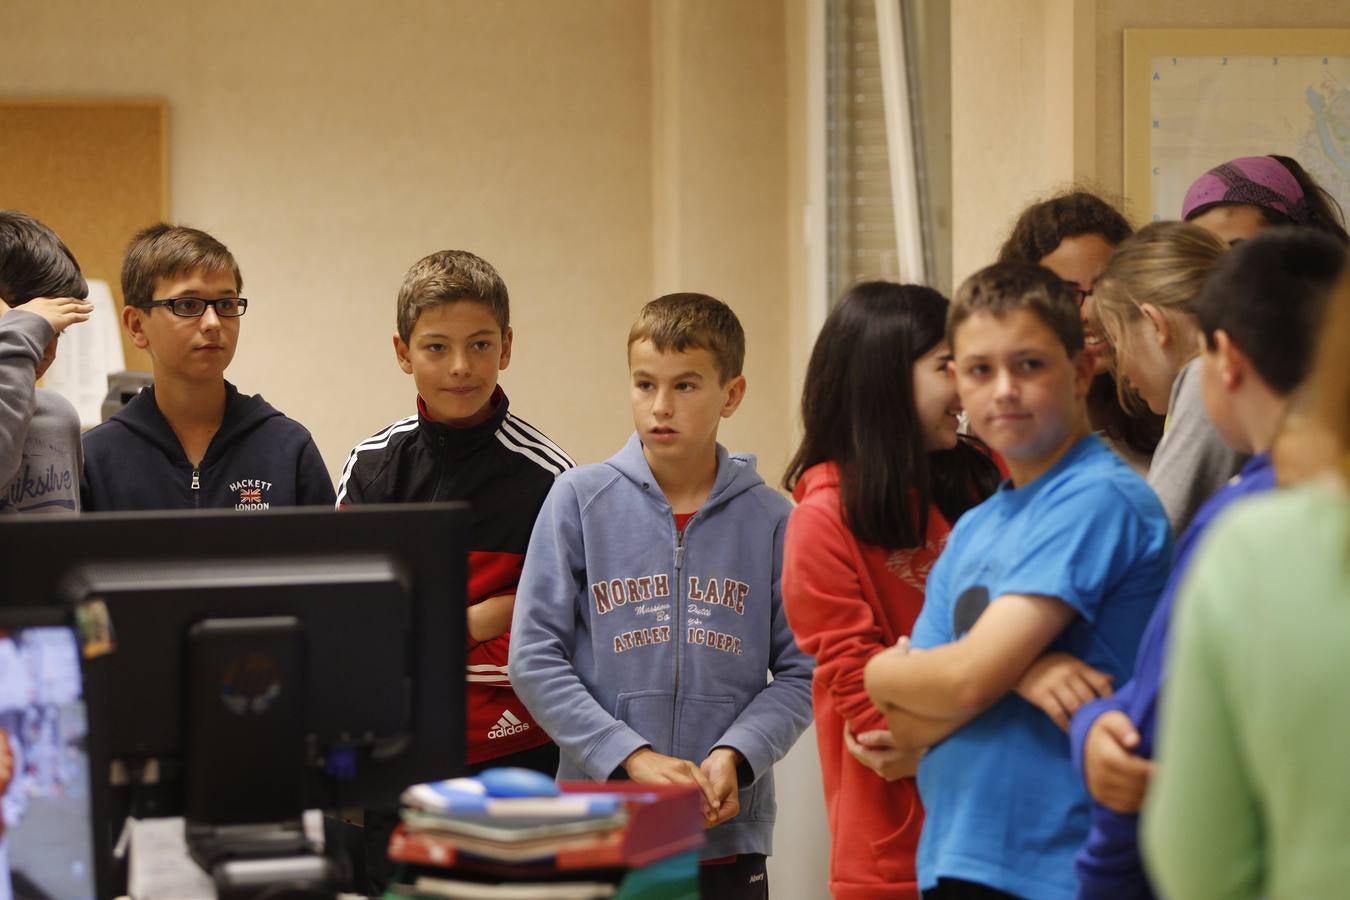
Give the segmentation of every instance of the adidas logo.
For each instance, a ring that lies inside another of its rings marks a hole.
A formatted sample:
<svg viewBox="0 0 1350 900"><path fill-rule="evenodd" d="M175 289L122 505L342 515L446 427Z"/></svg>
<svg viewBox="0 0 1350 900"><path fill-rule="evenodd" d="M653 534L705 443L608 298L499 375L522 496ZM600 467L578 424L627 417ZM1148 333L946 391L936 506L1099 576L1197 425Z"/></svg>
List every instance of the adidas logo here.
<svg viewBox="0 0 1350 900"><path fill-rule="evenodd" d="M488 739L494 739L514 735L528 730L530 726L522 721L509 710L505 710L494 726L488 732Z"/></svg>

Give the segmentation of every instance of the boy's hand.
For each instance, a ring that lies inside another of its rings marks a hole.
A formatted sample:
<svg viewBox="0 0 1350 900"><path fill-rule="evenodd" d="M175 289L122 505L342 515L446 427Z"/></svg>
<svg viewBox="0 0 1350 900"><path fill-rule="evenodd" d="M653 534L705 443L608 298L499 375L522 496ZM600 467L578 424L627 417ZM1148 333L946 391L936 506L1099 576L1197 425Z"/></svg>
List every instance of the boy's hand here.
<svg viewBox="0 0 1350 900"><path fill-rule="evenodd" d="M44 297L31 300L23 304L20 308L42 316L53 328L58 335L71 325L88 320L94 308L91 303L73 298L48 298Z"/></svg>
<svg viewBox="0 0 1350 900"><path fill-rule="evenodd" d="M1098 717L1089 731L1084 747L1084 770L1087 786L1094 799L1111 810L1124 814L1139 812L1141 808L1154 766L1153 762L1135 754L1140 742L1140 736L1128 716L1119 710L1110 710Z"/></svg>
<svg viewBox="0 0 1350 900"><path fill-rule="evenodd" d="M845 724L844 733L845 748L858 762L888 781L914 776L923 751L909 752L897 748L894 737L889 730L883 729L864 732L855 737Z"/></svg>
<svg viewBox="0 0 1350 900"><path fill-rule="evenodd" d="M705 827L711 827L736 817L740 813L737 768L742 760L741 754L735 750L727 747L719 747L714 749L699 767L710 784L713 792L709 804L705 806Z"/></svg>
<svg viewBox="0 0 1350 900"><path fill-rule="evenodd" d="M1112 676L1095 669L1073 656L1060 652L1049 652L1040 657L1020 679L1015 689L1016 693L1045 712L1061 729L1067 731L1073 714L1082 706L1100 697L1110 696L1112 692Z"/></svg>
<svg viewBox="0 0 1350 900"><path fill-rule="evenodd" d="M633 752L621 765L632 780L639 783L696 783L703 792L703 803L705 814L718 801L711 783L701 769L692 762L660 754L648 747Z"/></svg>

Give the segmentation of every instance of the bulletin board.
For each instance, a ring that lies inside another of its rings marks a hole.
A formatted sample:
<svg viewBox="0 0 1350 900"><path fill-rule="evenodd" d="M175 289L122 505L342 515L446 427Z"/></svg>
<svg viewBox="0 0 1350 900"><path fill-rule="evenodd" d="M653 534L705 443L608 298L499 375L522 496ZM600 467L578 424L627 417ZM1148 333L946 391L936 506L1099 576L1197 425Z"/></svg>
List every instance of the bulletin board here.
<svg viewBox="0 0 1350 900"><path fill-rule="evenodd" d="M1195 178L1217 165L1237 157L1275 153L1296 158L1346 209L1350 211L1350 29L1126 29L1124 39L1124 179L1126 199L1143 221L1178 218L1186 189Z"/></svg>
<svg viewBox="0 0 1350 900"><path fill-rule="evenodd" d="M16 209L36 217L58 233L74 253L87 277L109 282L120 309L120 269L124 250L135 232L168 217L167 103L160 99L76 99L0 98L0 208ZM132 345L122 334L127 369L150 371L149 355Z"/></svg>

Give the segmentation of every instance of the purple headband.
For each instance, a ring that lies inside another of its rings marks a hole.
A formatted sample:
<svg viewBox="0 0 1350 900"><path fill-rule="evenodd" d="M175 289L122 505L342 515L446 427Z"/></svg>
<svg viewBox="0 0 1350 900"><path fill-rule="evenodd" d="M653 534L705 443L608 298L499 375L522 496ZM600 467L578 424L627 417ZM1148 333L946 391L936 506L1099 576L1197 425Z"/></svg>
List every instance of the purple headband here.
<svg viewBox="0 0 1350 900"><path fill-rule="evenodd" d="M1192 183L1185 196L1182 208L1182 217L1185 221L1214 204L1247 204L1275 211L1298 224L1308 224L1308 213L1303 191L1297 180L1285 166L1270 156L1238 158L1210 170Z"/></svg>

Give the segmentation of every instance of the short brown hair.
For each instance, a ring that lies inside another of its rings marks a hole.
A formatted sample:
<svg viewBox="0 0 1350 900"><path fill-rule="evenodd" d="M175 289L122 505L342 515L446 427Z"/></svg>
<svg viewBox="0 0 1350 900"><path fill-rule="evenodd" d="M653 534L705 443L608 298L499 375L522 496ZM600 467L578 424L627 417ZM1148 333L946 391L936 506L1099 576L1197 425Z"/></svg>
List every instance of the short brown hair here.
<svg viewBox="0 0 1350 900"><path fill-rule="evenodd" d="M711 296L695 293L678 293L665 295L649 302L644 306L629 332L628 347L640 340L648 340L660 352L681 352L691 349L702 349L712 354L722 385L742 374L745 352L744 331L737 317L727 304Z"/></svg>
<svg viewBox="0 0 1350 900"><path fill-rule="evenodd" d="M1026 262L1036 264L1051 253L1066 239L1089 234L1099 234L1112 246L1118 245L1132 233L1131 226L1121 213L1103 198L1084 190L1074 190L1034 204L1023 211L1015 223L1011 233L999 251L998 262Z"/></svg>
<svg viewBox="0 0 1350 900"><path fill-rule="evenodd" d="M493 266L473 253L461 250L442 250L422 258L409 269L399 290L397 304L397 326L399 336L405 343L409 342L417 320L424 311L442 304L463 300L481 303L489 309L504 335L509 325L509 297L504 281Z"/></svg>
<svg viewBox="0 0 1350 900"><path fill-rule="evenodd" d="M971 316L982 313L1000 317L1017 310L1026 310L1034 314L1059 338L1071 359L1084 348L1084 333L1074 289L1048 269L1025 262L1002 262L985 267L967 278L958 289L947 315L947 335L954 347L956 331Z"/></svg>
<svg viewBox="0 0 1350 900"><path fill-rule="evenodd" d="M126 251L121 274L123 298L126 305L137 307L156 299L153 295L157 281L197 272L230 272L234 278L237 291L243 288L242 276L235 258L224 244L205 232L194 228L159 223L141 231L134 236Z"/></svg>

